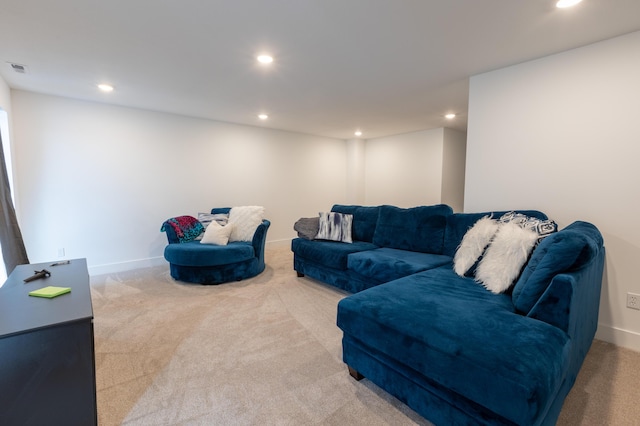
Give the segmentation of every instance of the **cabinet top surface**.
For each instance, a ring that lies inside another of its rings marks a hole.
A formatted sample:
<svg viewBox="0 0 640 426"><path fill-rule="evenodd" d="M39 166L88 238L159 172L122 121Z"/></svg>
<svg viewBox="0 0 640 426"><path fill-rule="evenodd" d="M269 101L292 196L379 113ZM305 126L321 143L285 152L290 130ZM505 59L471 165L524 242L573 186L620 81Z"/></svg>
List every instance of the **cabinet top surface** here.
<svg viewBox="0 0 640 426"><path fill-rule="evenodd" d="M49 262L17 266L0 289L0 338L75 321L92 319L93 315L89 282L89 278L86 259L72 259L69 264L63 265L51 266L54 262ZM48 286L71 287L71 292L51 299L29 296L30 291L36 290ZM25 283L24 279L45 268L52 276Z"/></svg>

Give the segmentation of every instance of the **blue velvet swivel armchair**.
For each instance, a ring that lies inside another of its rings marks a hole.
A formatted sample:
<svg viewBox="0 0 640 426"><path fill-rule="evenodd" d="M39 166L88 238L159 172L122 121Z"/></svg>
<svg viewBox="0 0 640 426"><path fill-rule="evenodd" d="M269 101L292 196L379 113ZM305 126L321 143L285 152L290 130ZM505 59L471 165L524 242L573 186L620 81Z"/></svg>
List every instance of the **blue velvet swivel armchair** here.
<svg viewBox="0 0 640 426"><path fill-rule="evenodd" d="M170 265L170 275L176 280L193 283L206 284L218 284L246 279L257 275L264 271L265 267L264 255L267 232L271 222L265 219L257 228L253 237L252 241L238 241L230 242L226 245L201 244L199 240L179 238L173 227L167 225L170 219L164 223L162 228L166 233L169 244L165 247L164 256ZM211 210L212 214L229 213L231 208L215 208Z"/></svg>

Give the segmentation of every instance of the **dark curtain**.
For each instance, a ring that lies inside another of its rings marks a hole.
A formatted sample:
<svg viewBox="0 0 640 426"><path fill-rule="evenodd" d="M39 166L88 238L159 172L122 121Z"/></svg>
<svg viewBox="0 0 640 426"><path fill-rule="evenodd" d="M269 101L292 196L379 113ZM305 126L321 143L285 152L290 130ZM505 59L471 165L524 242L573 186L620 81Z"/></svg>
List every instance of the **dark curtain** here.
<svg viewBox="0 0 640 426"><path fill-rule="evenodd" d="M1 170L0 183L0 244L2 248L2 254L8 276L18 264L28 264L29 262L20 229L17 220L13 203L5 160L2 142L2 137L0 134L0 166Z"/></svg>

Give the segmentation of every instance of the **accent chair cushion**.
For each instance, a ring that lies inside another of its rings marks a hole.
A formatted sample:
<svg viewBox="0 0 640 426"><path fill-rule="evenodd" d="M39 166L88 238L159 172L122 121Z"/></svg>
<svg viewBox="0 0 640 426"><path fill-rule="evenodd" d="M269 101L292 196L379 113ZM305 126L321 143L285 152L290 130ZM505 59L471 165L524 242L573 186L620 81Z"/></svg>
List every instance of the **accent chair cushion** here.
<svg viewBox="0 0 640 426"><path fill-rule="evenodd" d="M255 252L251 243L247 242L233 242L224 246L207 244L201 244L199 240L180 244L170 244L165 247L164 256L169 263L182 266L207 267L230 264L247 260L255 257Z"/></svg>

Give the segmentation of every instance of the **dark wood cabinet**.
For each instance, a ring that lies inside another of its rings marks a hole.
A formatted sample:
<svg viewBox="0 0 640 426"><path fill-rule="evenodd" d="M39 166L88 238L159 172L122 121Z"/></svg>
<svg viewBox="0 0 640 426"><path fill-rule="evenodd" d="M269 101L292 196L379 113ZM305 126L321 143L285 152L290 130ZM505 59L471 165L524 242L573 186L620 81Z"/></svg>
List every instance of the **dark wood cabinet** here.
<svg viewBox="0 0 640 426"><path fill-rule="evenodd" d="M73 259L66 265L50 266L52 262L17 266L0 289L0 425L97 425L93 316L86 259ZM52 299L28 296L28 292L47 286L71 287L71 292ZM51 272L51 276L24 284L23 279L42 269L46 269Z"/></svg>

